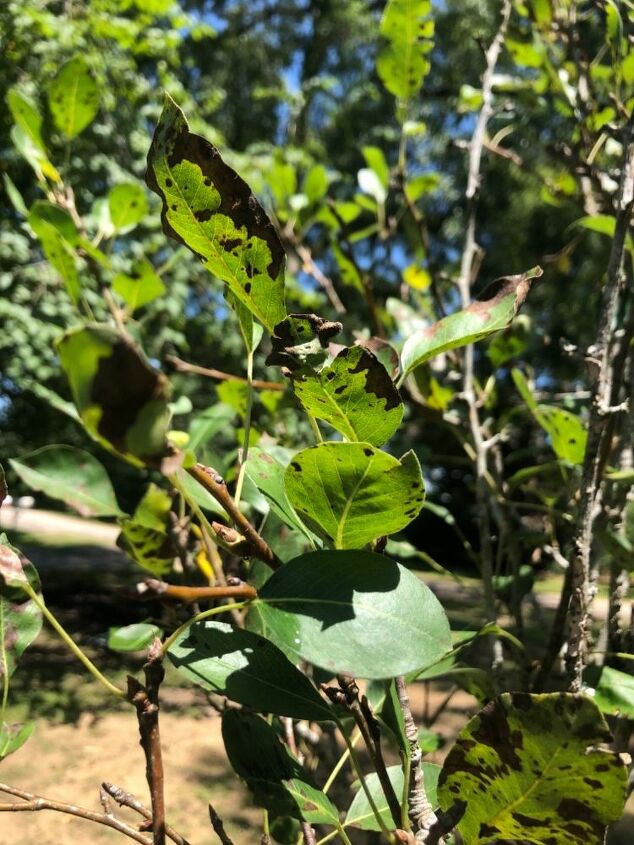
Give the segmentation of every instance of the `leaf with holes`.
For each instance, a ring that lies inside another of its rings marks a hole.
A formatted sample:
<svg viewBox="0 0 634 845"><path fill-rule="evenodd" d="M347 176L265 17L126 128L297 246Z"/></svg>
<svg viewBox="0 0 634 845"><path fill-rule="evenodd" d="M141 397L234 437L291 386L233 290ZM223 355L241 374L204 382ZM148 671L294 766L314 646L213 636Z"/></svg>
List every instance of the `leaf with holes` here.
<svg viewBox="0 0 634 845"><path fill-rule="evenodd" d="M410 523L420 512L424 499L424 485L419 463L413 452L408 452L399 460L367 443L342 443L330 442L306 449L296 454L285 473L285 485L289 500L300 518L312 529L328 540L338 549L361 548L377 538L397 532Z"/></svg>
<svg viewBox="0 0 634 845"><path fill-rule="evenodd" d="M343 673L365 678L388 678L427 666L444 656L452 647L447 617L435 596L415 575L388 558L371 552L351 551L321 551L303 555L287 563L273 574L260 589L248 622L249 627L256 628L277 645L295 662L304 659L333 673Z"/></svg>
<svg viewBox="0 0 634 845"><path fill-rule="evenodd" d="M529 292L532 280L541 276L542 272L541 267L536 267L523 274L504 277L491 284L484 292L481 298L475 301L464 310L450 315L435 323L416 332L405 341L401 356L402 370L405 375L429 359L445 351L473 343L508 326L523 304Z"/></svg>
<svg viewBox="0 0 634 845"><path fill-rule="evenodd" d="M49 105L56 128L70 140L82 132L93 120L99 108L99 89L84 58L77 56L62 66L49 88L48 95Z"/></svg>
<svg viewBox="0 0 634 845"><path fill-rule="evenodd" d="M446 811L458 798L466 802L466 810L457 828L466 845L480 845L506 840L557 845L584 845L603 842L606 825L620 817L626 797L627 772L621 756L601 746L611 740L607 725L594 703L587 698L565 693L538 695L507 693L492 701L466 725L446 759L440 777L438 794L441 808Z"/></svg>
<svg viewBox="0 0 634 845"><path fill-rule="evenodd" d="M307 677L295 667L273 643L250 631L234 628L226 623L203 621L190 626L167 651L170 661L187 678L205 689L262 712L312 721L333 721L333 712L328 702L324 700Z"/></svg>
<svg viewBox="0 0 634 845"><path fill-rule="evenodd" d="M61 365L69 381L75 405L89 434L108 449L119 454L135 465L159 466L168 453L166 437L170 422L169 399L169 384L165 376L151 367L144 356L123 333L104 325L90 324L67 331L57 343Z"/></svg>
<svg viewBox="0 0 634 845"><path fill-rule="evenodd" d="M118 506L111 483L104 467L94 456L87 452L73 447L61 445L52 445L44 447L10 462L13 469L28 486L70 506L83 516L121 516L122 512Z"/></svg>
<svg viewBox="0 0 634 845"><path fill-rule="evenodd" d="M342 349L330 365L317 372L302 374L293 379L294 392L307 412L329 423L349 441L364 441L376 446L384 444L397 430L403 416L403 403L385 367L369 352L359 345Z"/></svg>
<svg viewBox="0 0 634 845"><path fill-rule="evenodd" d="M433 46L434 23L430 16L432 9L431 0L388 0L380 25L381 35L387 40L387 44L380 50L377 60L377 72L387 90L399 99L404 101L408 100L418 92L430 68L430 63L427 56Z"/></svg>
<svg viewBox="0 0 634 845"><path fill-rule="evenodd" d="M146 183L161 198L163 205L161 217L165 233L189 247L209 271L227 284L232 292L269 331L285 317L284 296L285 253L275 229L247 184L222 159L217 149L203 138L190 132L183 113L167 94L164 107L148 156Z"/></svg>

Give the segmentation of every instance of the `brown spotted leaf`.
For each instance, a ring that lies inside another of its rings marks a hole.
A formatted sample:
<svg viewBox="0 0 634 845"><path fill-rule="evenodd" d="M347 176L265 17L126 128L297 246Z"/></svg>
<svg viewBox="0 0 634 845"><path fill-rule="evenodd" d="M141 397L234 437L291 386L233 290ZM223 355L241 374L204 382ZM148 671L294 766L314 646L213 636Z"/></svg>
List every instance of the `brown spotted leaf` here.
<svg viewBox="0 0 634 845"><path fill-rule="evenodd" d="M529 292L532 280L541 276L542 272L541 267L535 267L523 274L504 277L492 283L484 292L483 296L462 311L449 315L438 322L417 331L406 340L401 355L402 373L407 375L422 363L445 351L473 343L507 327L511 322L523 304Z"/></svg>
<svg viewBox="0 0 634 845"><path fill-rule="evenodd" d="M167 378L152 367L128 336L108 326L93 324L70 330L64 334L58 343L60 362L68 378L76 407L89 434L111 451L118 453L136 465L158 466L169 453L166 437L170 420L168 401L170 392Z"/></svg>
<svg viewBox="0 0 634 845"><path fill-rule="evenodd" d="M165 233L184 244L196 254L211 273L226 283L233 294L269 331L285 317L284 286L285 253L274 227L245 181L223 161L217 149L201 136L191 133L182 111L167 94L164 108L149 151L146 178L147 184L161 199L163 204L161 218Z"/></svg>
<svg viewBox="0 0 634 845"><path fill-rule="evenodd" d="M626 796L627 771L621 757L602 746L611 739L607 726L596 705L585 697L564 693L538 695L507 693L492 701L469 722L459 735L445 762L440 778L438 795L441 808L447 811L456 800L466 801L466 811L457 827L466 845L486 845L504 841L518 841L542 845L601 845L607 825L621 816Z"/></svg>
<svg viewBox="0 0 634 845"><path fill-rule="evenodd" d="M329 423L349 441L364 441L380 447L394 434L400 424L403 413L402 401L387 371L374 355L359 346L342 349L330 365L317 372L299 373L293 380L293 388L303 407L312 415Z"/></svg>
<svg viewBox="0 0 634 845"><path fill-rule="evenodd" d="M342 323L326 320L314 314L291 314L276 325L271 342L272 350L266 361L266 365L277 365L289 372L320 367L328 357L330 340L342 330Z"/></svg>
<svg viewBox="0 0 634 845"><path fill-rule="evenodd" d="M39 591L40 586L37 572L31 563L9 544L4 534L0 534L0 691L8 683L18 661L27 647L33 642L40 632L42 621L42 614L37 606L29 597L21 585L29 583L34 590Z"/></svg>

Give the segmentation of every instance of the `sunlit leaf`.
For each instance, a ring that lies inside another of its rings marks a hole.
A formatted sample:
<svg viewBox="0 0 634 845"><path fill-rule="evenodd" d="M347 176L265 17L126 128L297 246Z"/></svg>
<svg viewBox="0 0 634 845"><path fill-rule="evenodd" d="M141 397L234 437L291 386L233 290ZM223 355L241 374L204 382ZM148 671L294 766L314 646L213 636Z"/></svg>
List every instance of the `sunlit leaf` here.
<svg viewBox="0 0 634 845"><path fill-rule="evenodd" d="M138 183L123 183L113 187L108 196L108 200L111 220L116 229L120 231L128 231L141 221L147 212L147 199L145 191Z"/></svg>
<svg viewBox="0 0 634 845"><path fill-rule="evenodd" d="M137 623L118 628L111 628L108 635L108 648L114 651L125 653L143 650L148 648L156 638L162 636L162 631L158 626L147 623Z"/></svg>
<svg viewBox="0 0 634 845"><path fill-rule="evenodd" d="M424 498L424 486L419 463L413 452L407 452L400 461L366 443L323 443L297 453L286 470L285 483L289 500L302 521L322 536L331 540L335 548L361 548L380 536L392 534L402 529L419 514Z"/></svg>
<svg viewBox="0 0 634 845"><path fill-rule="evenodd" d="M31 722L24 724L8 724L2 721L0 724L0 761L16 751L26 743L32 734L35 728L35 723Z"/></svg>
<svg viewBox="0 0 634 845"><path fill-rule="evenodd" d="M131 274L119 273L113 278L112 285L113 289L124 301L131 313L153 301L164 294L166 290L165 286L152 265L147 259L143 259L135 265Z"/></svg>
<svg viewBox="0 0 634 845"><path fill-rule="evenodd" d="M66 231L61 224L62 218L68 216L59 209L60 217L54 223L51 210L57 208L50 203L36 202L30 211L28 217L28 223L40 241L44 254L52 266L59 274L73 303L78 304L81 294L81 286L77 267L75 250L64 235Z"/></svg>
<svg viewBox="0 0 634 845"><path fill-rule="evenodd" d="M403 348L401 359L404 375L429 359L445 351L475 342L509 325L526 299L533 279L542 275L542 269L537 267L523 274L502 278L488 287L480 299L472 303L467 309L448 316L438 322L419 331L407 338Z"/></svg>
<svg viewBox="0 0 634 845"><path fill-rule="evenodd" d="M625 802L627 773L624 763L618 754L601 747L611 739L606 724L594 703L584 697L563 693L540 695L508 692L487 705L460 733L444 764L440 777L438 794L441 808L448 809L457 798L466 802L466 810L457 828L466 845L483 845L499 840L547 842L557 845L585 845L589 842L602 842L606 825L620 817Z"/></svg>
<svg viewBox="0 0 634 845"><path fill-rule="evenodd" d="M270 330L285 317L284 298L284 278L285 254L278 236L266 214L246 183L222 159L217 149L203 138L190 132L182 112L170 97L166 96L165 104L148 156L147 182L149 187L160 196L163 204L161 215L164 231L190 248L210 272L226 283L234 295Z"/></svg>
<svg viewBox="0 0 634 845"><path fill-rule="evenodd" d="M285 488L284 480L288 459L283 464L276 455L255 447L249 450L246 472L258 489L265 497L270 506L288 526L294 528L312 540L313 536L306 528L298 517L289 501Z"/></svg>
<svg viewBox="0 0 634 845"><path fill-rule="evenodd" d="M434 662L450 650L451 641L447 617L435 596L415 575L388 558L369 552L351 551L323 552L304 554L287 563L273 574L260 589L258 600L253 603L253 618L248 624L256 627L280 647L294 660L304 659L333 673L344 673L366 678L388 678L411 671Z"/></svg>
<svg viewBox="0 0 634 845"><path fill-rule="evenodd" d="M431 65L427 56L433 45L434 22L429 16L432 10L431 0L388 0L381 22L381 33L388 43L380 50L377 60L377 71L385 87L395 96L401 100L408 100L418 92Z"/></svg>
<svg viewBox="0 0 634 845"><path fill-rule="evenodd" d="M380 831L381 829L369 803L364 789L359 786L348 810L344 822L344 827L351 826L365 830ZM380 782L377 774L373 772L365 777L366 784L385 825L389 830L395 826ZM438 806L436 793L438 780L441 769L439 765L428 762L422 762L425 792L433 808ZM404 786L404 777L401 765L387 767L388 777L398 798L402 797Z"/></svg>
<svg viewBox="0 0 634 845"><path fill-rule="evenodd" d="M79 134L92 122L98 111L100 98L99 89L84 58L77 55L61 67L48 90L49 105L56 127L69 139L73 139Z"/></svg>
<svg viewBox="0 0 634 845"><path fill-rule="evenodd" d="M9 89L6 96L7 103L10 111L15 122L29 137L34 144L45 153L45 145L42 136L42 127L43 119L38 107L34 101L18 89L14 87Z"/></svg>

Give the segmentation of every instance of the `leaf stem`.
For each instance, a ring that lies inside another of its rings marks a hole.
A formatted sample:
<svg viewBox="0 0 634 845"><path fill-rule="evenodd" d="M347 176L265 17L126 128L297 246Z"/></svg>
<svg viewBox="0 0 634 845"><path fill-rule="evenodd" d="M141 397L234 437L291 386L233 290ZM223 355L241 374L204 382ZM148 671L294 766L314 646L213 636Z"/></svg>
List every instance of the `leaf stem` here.
<svg viewBox="0 0 634 845"><path fill-rule="evenodd" d="M192 624L215 615L232 610L239 610L245 607L250 602L246 601L236 602L215 607L202 612L192 617L176 629L162 644L162 653L165 654L181 634L189 628Z"/></svg>
<svg viewBox="0 0 634 845"><path fill-rule="evenodd" d="M49 610L46 606L43 600L27 582L21 585L25 591L40 610L51 626L95 679L110 692L118 697L124 698L126 693L108 680L92 662L61 625L56 618Z"/></svg>
<svg viewBox="0 0 634 845"><path fill-rule="evenodd" d="M234 499L237 508L239 506L243 487L248 455L252 412L254 392L253 383L253 372L254 354L252 349L249 349L247 356L247 383L248 387L247 398L247 404L244 425L244 438L239 471Z"/></svg>
<svg viewBox="0 0 634 845"><path fill-rule="evenodd" d="M319 428L316 420L314 416L306 411L309 422L317 443L323 443L323 438L321 432Z"/></svg>
<svg viewBox="0 0 634 845"><path fill-rule="evenodd" d="M322 789L322 790L326 795L337 776L343 767L350 754L348 747L346 748L335 765ZM352 737L350 743L353 749L356 746L362 737L361 733L357 728L357 733Z"/></svg>

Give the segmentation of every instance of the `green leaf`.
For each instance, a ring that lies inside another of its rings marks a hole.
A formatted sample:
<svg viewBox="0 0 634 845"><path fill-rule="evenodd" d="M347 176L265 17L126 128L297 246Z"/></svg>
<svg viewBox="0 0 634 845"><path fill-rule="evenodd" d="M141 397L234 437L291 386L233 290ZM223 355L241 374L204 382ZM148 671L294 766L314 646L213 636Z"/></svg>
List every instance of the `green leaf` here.
<svg viewBox="0 0 634 845"><path fill-rule="evenodd" d="M317 372L302 373L293 379L294 392L307 412L327 422L351 441L363 441L379 447L392 436L400 425L403 414L403 403L386 369L375 356L359 345L342 349L330 365Z"/></svg>
<svg viewBox="0 0 634 845"><path fill-rule="evenodd" d="M7 92L6 98L9 109L15 122L39 149L45 152L45 145L42 136L42 127L43 119L36 103L18 89L14 87Z"/></svg>
<svg viewBox="0 0 634 845"><path fill-rule="evenodd" d="M35 728L35 723L31 722L24 724L8 724L2 721L0 724L0 761L16 751L26 743L32 734Z"/></svg>
<svg viewBox="0 0 634 845"><path fill-rule="evenodd" d="M390 179L390 169L383 152L379 147L373 146L366 146L362 148L362 152L368 167L376 174L383 188L387 191Z"/></svg>
<svg viewBox="0 0 634 845"><path fill-rule="evenodd" d="M39 592L40 588L39 578L33 565L6 541L6 535L0 533L0 706L4 699L3 690L8 689L9 680L26 648L33 643L39 634L42 626L42 614L40 609L26 593L22 585L28 582L34 590Z"/></svg>
<svg viewBox="0 0 634 845"><path fill-rule="evenodd" d="M113 289L124 301L131 313L155 300L166 292L165 285L155 271L153 266L147 259L143 259L135 265L131 275L119 273L113 278L112 285Z"/></svg>
<svg viewBox="0 0 634 845"><path fill-rule="evenodd" d="M387 90L400 100L409 100L420 90L422 83L430 68L430 64L427 56L433 45L432 40L434 29L433 20L429 19L432 9L431 0L388 0L381 22L381 33L388 42L380 51L377 60L377 71Z"/></svg>
<svg viewBox="0 0 634 845"><path fill-rule="evenodd" d="M15 125L10 132L12 142L16 148L33 169L40 181L47 179L56 183L60 182L61 178L59 173L49 160L45 152L34 142L32 138L21 126Z"/></svg>
<svg viewBox="0 0 634 845"><path fill-rule="evenodd" d="M146 649L150 646L156 637L161 637L162 633L161 629L155 625L147 623L136 623L130 625L118 628L111 628L108 637L108 648L114 651L125 653L130 652L134 652Z"/></svg>
<svg viewBox="0 0 634 845"><path fill-rule="evenodd" d="M283 785L295 801L302 818L310 824L328 824L334 826L339 825L339 814L337 808L323 791L300 779L296 778L283 781Z"/></svg>
<svg viewBox="0 0 634 845"><path fill-rule="evenodd" d="M472 719L460 733L444 764L439 783L440 807L446 811L457 798L466 802L466 810L457 828L466 845L481 845L501 840L517 840L556 845L585 845L589 842L602 842L606 825L620 817L625 803L627 772L620 755L599 746L611 740L607 726L595 704L587 698L564 693L537 695L506 693L490 703Z"/></svg>
<svg viewBox="0 0 634 845"><path fill-rule="evenodd" d="M368 801L364 788L359 787L347 812L344 822L344 827L350 826L366 830L377 831L381 829ZM365 777L366 784L386 827L392 830L394 823L384 793L377 774L373 772ZM434 809L438 806L436 793L438 780L441 770L441 766L428 762L422 762L425 791ZM402 796L404 788L403 768L399 765L387 767L388 777L398 797Z"/></svg>
<svg viewBox="0 0 634 845"><path fill-rule="evenodd" d="M476 301L464 310L448 316L436 323L418 331L407 339L404 345L401 358L404 376L409 373L421 364L444 351L473 343L508 326L526 299L533 279L542 276L542 269L537 267L520 275L505 277L494 282L484 291L483 298Z"/></svg>
<svg viewBox="0 0 634 845"><path fill-rule="evenodd" d="M276 456L257 447L249 449L246 473L266 499L273 511L290 527L299 531L312 541L314 537L306 528L298 517L289 501L285 488L284 479L286 468L288 461L282 463Z"/></svg>
<svg viewBox="0 0 634 845"><path fill-rule="evenodd" d="M12 205L17 212L24 217L28 217L28 209L22 196L22 195L7 173L3 173L2 175L5 191Z"/></svg>
<svg viewBox="0 0 634 845"><path fill-rule="evenodd" d="M40 241L45 256L52 266L60 275L65 285L68 294L75 305L79 302L81 294L81 286L76 263L76 257L74 249L62 235L56 226L40 214L40 203L35 203L36 207L29 212L28 221L31 228Z"/></svg>
<svg viewBox="0 0 634 845"><path fill-rule="evenodd" d="M155 576L162 577L171 569L176 552L170 532L170 523L171 497L167 492L151 483L132 516L120 520L121 530L117 543L135 562Z"/></svg>
<svg viewBox="0 0 634 845"><path fill-rule="evenodd" d="M343 443L329 442L306 449L296 454L285 473L285 485L289 500L300 518L323 537L331 539L335 548L361 548L376 538L394 533L402 529L419 514L424 500L424 485L419 463L413 452L406 453L400 461L367 443Z"/></svg>
<svg viewBox="0 0 634 845"><path fill-rule="evenodd" d="M182 488L183 494L187 500L193 500L200 507L224 518L228 518L224 510L212 495L194 478L183 468L177 468L175 475L179 488Z"/></svg>
<svg viewBox="0 0 634 845"><path fill-rule="evenodd" d="M607 714L631 719L634 718L634 676L607 666L604 666L601 672L600 679L593 696L594 702L602 712Z"/></svg>
<svg viewBox="0 0 634 845"><path fill-rule="evenodd" d="M304 179L302 188L303 192L311 203L315 203L322 199L326 194L328 189L328 177L326 169L322 164L314 164L307 173Z"/></svg>
<svg viewBox="0 0 634 845"><path fill-rule="evenodd" d="M165 233L188 246L210 272L225 282L234 295L270 330L285 317L284 280L285 254L277 233L247 184L223 161L215 147L203 138L190 132L182 112L170 97L166 96L165 104L148 156L147 185L162 198L163 206L161 217Z"/></svg>
<svg viewBox="0 0 634 845"><path fill-rule="evenodd" d="M235 417L235 413L234 409L222 403L211 406L200 412L194 417L190 425L188 447L194 451L205 445L214 435L227 429L231 424Z"/></svg>
<svg viewBox="0 0 634 845"><path fill-rule="evenodd" d="M190 680L210 691L229 698L233 701L266 713L313 721L333 720L332 709L305 675L297 669L275 645L257 634L221 622L203 621L190 626L169 649L168 656L175 667Z"/></svg>
<svg viewBox="0 0 634 845"><path fill-rule="evenodd" d="M74 138L84 130L93 120L99 109L99 90L83 56L76 56L62 66L49 88L48 94L49 106L56 128L64 134L69 140Z"/></svg>
<svg viewBox="0 0 634 845"><path fill-rule="evenodd" d="M451 647L448 621L442 608L432 592L410 572L390 559L370 552L349 551L308 553L294 559L275 572L259 591L259 599L253 603L255 618L247 624L260 626L265 636L277 644L294 662L303 659L334 673L345 673L364 678L388 678L414 670L440 659Z"/></svg>
<svg viewBox="0 0 634 845"><path fill-rule="evenodd" d="M80 240L77 227L71 216L67 211L56 204L45 200L37 200L31 205L29 222L32 226L32 220L42 220L52 225L63 239L71 246L77 246Z"/></svg>
<svg viewBox="0 0 634 845"><path fill-rule="evenodd" d="M170 422L169 401L169 383L163 374L153 369L142 354L123 333L104 325L92 324L68 330L57 343L61 365L68 378L74 401L86 429L91 436L111 451L119 454L133 464L158 466L168 453L166 437Z"/></svg>
<svg viewBox="0 0 634 845"><path fill-rule="evenodd" d="M261 717L245 710L226 709L222 716L222 735L228 759L236 774L246 782L256 804L264 807L275 816L285 815L301 819L301 814L296 798L285 788L284 781L298 781L308 784L309 776L278 738L274 729Z"/></svg>
<svg viewBox="0 0 634 845"><path fill-rule="evenodd" d="M116 229L120 231L128 231L141 221L147 212L147 199L145 191L138 183L125 183L114 186L109 193L108 200L111 220Z"/></svg>
<svg viewBox="0 0 634 845"><path fill-rule="evenodd" d="M514 368L511 373L515 384L520 394L538 423L542 427L549 437L551 446L558 458L576 465L582 464L584 460L587 438L587 433L580 418L569 411L552 406L537 403L525 378L521 371Z"/></svg>
<svg viewBox="0 0 634 845"><path fill-rule="evenodd" d="M90 453L69 446L59 445L50 445L10 461L11 466L20 478L31 488L39 491L70 506L83 516L89 517L104 516L121 516L122 512L118 506L112 486L106 471L100 462Z"/></svg>

